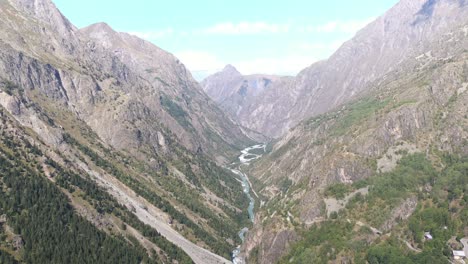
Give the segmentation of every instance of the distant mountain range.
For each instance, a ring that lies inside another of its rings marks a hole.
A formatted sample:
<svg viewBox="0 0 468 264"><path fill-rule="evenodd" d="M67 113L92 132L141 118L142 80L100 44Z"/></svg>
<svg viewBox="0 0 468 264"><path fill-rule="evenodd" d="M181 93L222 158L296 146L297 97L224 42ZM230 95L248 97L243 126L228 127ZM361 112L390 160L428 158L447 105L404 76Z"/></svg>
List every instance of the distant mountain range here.
<svg viewBox="0 0 468 264"><path fill-rule="evenodd" d="M418 56L430 50L434 39L451 29L460 26L466 25L466 13L461 11L466 9L467 2L455 0L449 1L437 1L418 0L414 1L401 1L384 15L358 32L356 36L345 43L327 60L316 63L305 69L294 78L282 78L248 100L239 102L241 107L236 114L237 119L242 125L271 137L280 137L304 119L322 114L346 102L357 95L369 90L372 83L393 71L400 68L400 64L410 58ZM229 74L224 82L221 74L216 74L203 81L202 85L209 95L219 101L221 95L227 95L226 88L232 86L232 90L238 90L238 84L232 84ZM213 81L213 77L219 85L221 93L212 87L207 88ZM237 102L231 99L232 103Z"/></svg>

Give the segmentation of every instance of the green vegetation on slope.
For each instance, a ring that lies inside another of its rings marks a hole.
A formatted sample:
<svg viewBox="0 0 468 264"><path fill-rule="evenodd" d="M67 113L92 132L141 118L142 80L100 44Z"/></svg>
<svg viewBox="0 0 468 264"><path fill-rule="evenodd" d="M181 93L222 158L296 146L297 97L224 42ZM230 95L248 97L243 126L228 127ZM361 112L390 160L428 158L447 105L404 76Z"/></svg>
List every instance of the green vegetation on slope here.
<svg viewBox="0 0 468 264"><path fill-rule="evenodd" d="M194 236L200 239L204 242L216 253L229 258L232 246L225 241L221 241L192 220L183 212L175 208L170 202L153 191L150 186L141 182L137 178L125 173L116 165L112 162L99 155L90 148L80 143L68 134L64 134L64 141L78 148L81 152L90 158L93 163L117 178L154 205L170 215L175 220L179 223L187 227L192 231ZM167 177L162 180L159 177L158 182L170 193L177 194L175 199L183 203L187 208L208 220L208 224L216 230L221 237L230 238L234 240L238 238L235 227L244 222L246 217L238 214L234 211L225 208L227 212L232 211L227 215L233 215L232 219L223 220L211 210L199 201L203 200L198 193L191 191L180 179ZM226 172L222 171L212 164L200 160L199 165L206 176L212 176L214 172L220 173L215 177L221 181L220 177L224 175L226 178L225 182L233 183L236 180L227 178ZM211 187L218 193L222 190L214 188L215 184L208 182L207 186ZM205 182L215 180L210 177L203 179L196 179ZM186 170L181 170L190 177L191 173ZM232 192L228 192L221 196L223 197ZM233 220L239 221L239 223L234 222ZM189 164L188 160L185 164Z"/></svg>
<svg viewBox="0 0 468 264"><path fill-rule="evenodd" d="M105 213L112 214L122 219L124 223L128 224L137 230L157 246L162 249L169 259L167 261L177 260L180 264L193 263L189 256L180 248L170 242L150 226L142 222L132 213L125 207L121 205L112 197L88 178L82 177L74 173L65 170L53 161L47 160L48 164L55 168L55 172L57 184L62 187L73 193L78 188L83 191L85 195L84 197L100 214Z"/></svg>
<svg viewBox="0 0 468 264"><path fill-rule="evenodd" d="M67 198L52 182L48 181L41 171L36 168L36 161L32 151L6 134L2 133L0 164L0 214L6 214L7 223L15 234L20 235L24 245L17 256L22 261L29 263L139 263L153 262L142 248L137 245L131 245L121 238L110 236L99 230L90 223L76 214L69 203ZM11 262L11 258L2 256L5 260ZM3 240L2 245L9 247Z"/></svg>
<svg viewBox="0 0 468 264"><path fill-rule="evenodd" d="M190 122L190 118L188 114L184 111L184 109L174 102L166 95L165 96L164 94L160 96L160 101L161 105L167 112L170 115L186 130L191 132L195 132L195 130Z"/></svg>
<svg viewBox="0 0 468 264"><path fill-rule="evenodd" d="M335 221L331 219L319 224L315 224L309 229L302 231L303 239L294 245L290 253L282 259L279 263L325 263L331 260L342 259L352 259L354 263L422 263L446 263L451 253L446 242L453 236L463 237L464 228L468 226L468 209L466 205L468 198L468 158L446 155L442 157L444 169L436 170L423 154L415 154L404 157L399 163L396 169L388 173L384 173L356 183L352 186L344 187L340 184L328 189L330 194L334 193L339 196L343 195L343 189L350 189L370 185L369 195L352 199L345 209L338 214ZM418 196L418 205L415 211L408 220L400 220L397 226L393 228L391 234L377 235L367 226L356 225L357 221L361 221L372 226L379 228L390 216L390 212L410 196ZM402 241L408 241L421 249L421 253L414 252L405 245ZM423 239L424 232L430 232L435 239L427 241Z"/></svg>
<svg viewBox="0 0 468 264"><path fill-rule="evenodd" d="M13 256L4 251L0 249L0 263L5 264L16 264L18 263Z"/></svg>
<svg viewBox="0 0 468 264"><path fill-rule="evenodd" d="M362 120L368 117L373 115L377 111L383 108L387 105L389 101L388 99L384 100L379 100L371 97L369 98L365 98L358 101L350 105L348 110L347 108L344 114L338 121L335 126L333 130L335 135L342 135L350 132L349 128L355 124L359 124Z"/></svg>
<svg viewBox="0 0 468 264"><path fill-rule="evenodd" d="M78 151L81 160L92 167L98 167L117 178L151 203L171 216L174 221L174 228L189 239L197 243L205 243L209 249L229 259L233 246L240 242L237 233L245 224L249 222L247 213L240 213L237 208L247 208L248 200L242 192L240 186L231 172L208 160L204 153L194 154L178 144L176 138L166 128L160 127L164 132L167 149L172 150L166 155L156 153L150 147L143 145L139 150L144 160L136 158L125 151L118 151L102 144L96 134L82 121L65 109L59 108L43 96L36 95L34 99L37 112L45 114L45 119L52 119L54 124L62 126L66 132L63 141ZM168 107L177 112L181 113L176 106L166 102ZM222 200L211 199L211 192ZM182 176L174 172L173 167L184 174ZM158 165L150 164L147 160L155 160Z"/></svg>

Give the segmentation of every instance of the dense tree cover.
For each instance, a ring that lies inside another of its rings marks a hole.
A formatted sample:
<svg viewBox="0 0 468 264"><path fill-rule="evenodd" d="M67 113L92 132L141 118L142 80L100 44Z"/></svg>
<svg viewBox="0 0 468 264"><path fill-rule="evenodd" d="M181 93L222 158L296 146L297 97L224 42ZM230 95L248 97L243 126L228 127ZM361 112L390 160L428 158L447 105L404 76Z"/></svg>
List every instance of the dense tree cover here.
<svg viewBox="0 0 468 264"><path fill-rule="evenodd" d="M419 192L419 188L425 185L434 183L439 174L432 165L426 158L424 154L415 154L407 156L400 160L397 167L390 172L380 174L358 182L352 185L356 188L364 186L370 186L369 193L365 198L366 208L365 213L361 209L365 207L359 207L362 202L353 201L347 206L349 210L357 214L360 214L367 223L373 226L379 226L387 220L391 210L405 199ZM357 208L353 208L353 206L358 206Z"/></svg>
<svg viewBox="0 0 468 264"><path fill-rule="evenodd" d="M136 179L126 174L114 164L99 155L88 147L81 144L75 139L71 135L65 134L63 139L68 143L75 146L92 160L95 164L114 176L131 188L136 192L154 205L170 215L176 221L192 230L194 235L205 242L215 253L228 257L230 256L231 248L225 241L220 241L210 234L203 228L191 220L183 213L172 206L170 202L157 194L147 185L143 184ZM195 212L206 212L207 214L202 216L208 215L208 209L200 204L195 192L183 189L185 185L179 180L166 178L165 182L175 182L175 184L165 185L167 189L177 195L177 199L184 201L186 206ZM220 226L227 228L224 230L232 230L228 226L215 223L214 227L223 230ZM212 219L217 219L214 215Z"/></svg>
<svg viewBox="0 0 468 264"><path fill-rule="evenodd" d="M58 185L72 192L77 188L81 189L85 194L84 198L97 209L98 213L105 213L114 214L125 222L139 231L147 238L160 248L162 249L169 259L169 261L176 260L181 264L189 263L193 263L189 256L180 248L170 242L154 229L150 226L142 222L132 213L125 207L121 205L111 196L87 177L80 176L72 172L65 170L53 161L48 160L48 163L52 165L56 170L57 174L56 181Z"/></svg>
<svg viewBox="0 0 468 264"><path fill-rule="evenodd" d="M294 263L325 263L329 260L335 259L337 253L347 247L347 242L351 237L354 224L348 222L339 220L340 221L334 221L326 222L321 226L316 225L312 227L306 232L304 234L303 240L296 244L293 248L288 259L284 259L283 263L288 263L291 258Z"/></svg>
<svg viewBox="0 0 468 264"><path fill-rule="evenodd" d="M3 264L15 264L19 263L14 259L15 258L6 252L0 249L0 263Z"/></svg>
<svg viewBox="0 0 468 264"><path fill-rule="evenodd" d="M399 161L398 166L392 171L376 177L369 178L369 181L363 181L371 185L369 193L370 199L375 198L379 198L391 202L398 202L400 198L404 198L415 192L421 186L425 184L429 184L434 182L438 174L432 165L429 160L428 161L423 153L416 154L407 156Z"/></svg>
<svg viewBox="0 0 468 264"><path fill-rule="evenodd" d="M425 251L422 253L417 254L409 252L405 252L401 247L396 239L391 239L380 245L376 245L371 247L367 250L367 254L366 259L369 264L420 264L424 263L443 264L449 263L447 257L441 254L434 254L430 252Z"/></svg>
<svg viewBox="0 0 468 264"><path fill-rule="evenodd" d="M75 214L66 197L61 191L45 178L41 166L37 160L42 158L43 153L22 136L15 136L2 129L0 145L0 189L4 186L0 199L0 214L6 213L8 217L8 224L24 237L25 246L22 250L23 262L36 258L33 263L146 263L159 262L155 259L149 259L146 252L132 236L126 237L131 240L131 245L122 237L112 237L100 231L88 222ZM69 169L61 166L52 160L46 158L46 164L53 168L52 175L59 186L66 189L72 193L79 189L79 195L86 200L100 213L112 213L139 231L161 249L168 258L163 262L168 263L174 260L182 264L193 263L189 256L178 247L168 241L155 230L141 221L125 207L121 205L86 175L81 176ZM0 263L10 263L7 255L3 254ZM80 262L76 262L83 255L87 255ZM50 261L40 262L49 257ZM6 119L1 119L4 126ZM7 197L11 199L2 199Z"/></svg>
<svg viewBox="0 0 468 264"><path fill-rule="evenodd" d="M15 233L21 235L24 242L22 257L24 262L29 263L134 263L149 262L147 255L142 248L131 246L121 239L110 237L79 216L75 214L66 197L57 187L33 170L19 161L22 156L8 155L6 157L0 156L0 172L1 180L0 203L1 213L7 215L8 223L13 229Z"/></svg>
<svg viewBox="0 0 468 264"><path fill-rule="evenodd" d="M336 258L342 254L354 258L354 263L386 264L391 263L399 264L434 263L446 263L451 254L446 242L453 236L463 237L464 228L468 225L468 210L466 204L468 189L468 157L460 157L452 155L446 155L442 157L443 165L441 170L436 170L424 154L413 154L403 158L392 172L380 174L349 186L339 185L326 190L334 194L342 194L364 186L371 186L368 196L359 196L351 200L344 211L336 215L335 219L314 225L309 229L303 230L302 239L293 246L290 254L282 258L281 263L325 263ZM373 237L372 232L363 228L356 230L354 221L349 222L343 219L363 220L367 223L375 223L377 228L382 223L381 219L388 219L388 213L405 199L415 194L418 198L418 206L412 216L407 220L399 223L398 231L393 230L391 236L375 240L368 240L368 235ZM422 253L416 253L408 249L406 245L401 241L402 238L413 242L421 249ZM423 240L424 232L431 232L433 240Z"/></svg>

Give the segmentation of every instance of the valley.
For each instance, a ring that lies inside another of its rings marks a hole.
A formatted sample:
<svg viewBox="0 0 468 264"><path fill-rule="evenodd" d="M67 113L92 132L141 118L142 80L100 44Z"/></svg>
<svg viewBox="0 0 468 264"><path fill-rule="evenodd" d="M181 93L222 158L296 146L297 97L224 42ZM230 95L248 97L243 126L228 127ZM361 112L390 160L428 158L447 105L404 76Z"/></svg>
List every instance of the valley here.
<svg viewBox="0 0 468 264"><path fill-rule="evenodd" d="M260 36L266 43L273 44L265 34L292 34L293 29L256 23L251 27L226 24L212 28L181 33L171 28L161 32L119 32L106 23L96 23L79 28L69 21L51 0L0 0L0 184L0 263L105 263L242 264L305 263L370 264L465 263L468 246L468 0L401 0L386 12L364 26L327 59L311 63L296 75L243 73L231 64L199 82L186 64L174 55L138 35L192 37L219 35L225 40L236 40L246 29L249 37ZM218 66L217 59L203 61L197 52L179 52L186 58ZM249 68L241 61L239 69ZM275 60L266 60L273 68Z"/></svg>
<svg viewBox="0 0 468 264"><path fill-rule="evenodd" d="M241 155L239 157L239 163L235 162L229 165L231 166L230 170L236 175L240 177L240 181L243 191L250 201L247 210L250 219L254 224L255 214L254 215L255 198L251 195L254 194L257 198L259 198L254 189L247 175L241 171L243 165L249 165L249 162L259 159L263 155L254 153L253 151L258 150L263 150L265 152L266 145L265 144L261 145L256 145L249 147L241 151ZM246 262L243 258L239 257L241 245L240 245L232 252L233 260L233 264L242 264ZM249 229L245 227L240 230L239 236L243 244L246 235Z"/></svg>

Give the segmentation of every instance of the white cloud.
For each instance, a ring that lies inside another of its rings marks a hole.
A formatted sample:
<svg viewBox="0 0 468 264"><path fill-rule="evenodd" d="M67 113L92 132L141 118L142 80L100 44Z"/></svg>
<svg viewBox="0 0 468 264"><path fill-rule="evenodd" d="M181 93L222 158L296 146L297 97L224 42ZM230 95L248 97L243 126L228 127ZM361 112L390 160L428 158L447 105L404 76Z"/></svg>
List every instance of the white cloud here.
<svg viewBox="0 0 468 264"><path fill-rule="evenodd" d="M199 74L203 74L205 73L210 74L215 72L224 67L226 63L222 62L214 55L208 52L202 51L182 51L180 52L176 52L175 55L194 75Z"/></svg>
<svg viewBox="0 0 468 264"><path fill-rule="evenodd" d="M153 40L163 38L174 34L175 32L172 28L168 28L166 29L155 31L151 31L133 32L129 32L129 34L131 34L147 40Z"/></svg>
<svg viewBox="0 0 468 264"><path fill-rule="evenodd" d="M187 31L178 32L171 28L153 31L131 32L130 33L142 38L149 40L153 40L176 35L184 36L193 35L250 35L269 34L288 33L292 31L303 33L355 33L362 28L374 20L376 18L370 18L366 19L360 20L336 21L332 21L319 25L315 25L303 26L291 23L270 23L262 21L246 21L237 23L229 22L220 23L204 28Z"/></svg>
<svg viewBox="0 0 468 264"><path fill-rule="evenodd" d="M274 58L259 58L250 60L235 62L233 64L238 70L244 74L254 74L258 73L267 74L292 75L296 75L300 71L317 61L317 59L313 57L309 56L301 56L292 55L288 56Z"/></svg>
<svg viewBox="0 0 468 264"><path fill-rule="evenodd" d="M300 32L313 33L355 33L367 25L371 22L375 20L374 16L373 18L370 18L362 20L337 21L331 21L321 25L311 26L307 26L299 29Z"/></svg>
<svg viewBox="0 0 468 264"><path fill-rule="evenodd" d="M276 24L264 22L243 22L237 23L228 22L224 23L220 23L210 27L198 31L205 34L211 34L234 35L241 35L264 34L287 33L290 28L290 24Z"/></svg>
<svg viewBox="0 0 468 264"><path fill-rule="evenodd" d="M317 60L315 57L309 56L300 56L292 55L275 58L257 58L250 60L246 60L223 62L213 54L203 51L183 51L174 53L185 65L192 73L197 80L201 80L209 75L219 71L228 63L233 64L242 74L254 74L258 73L267 74L294 75L305 68L309 66Z"/></svg>

